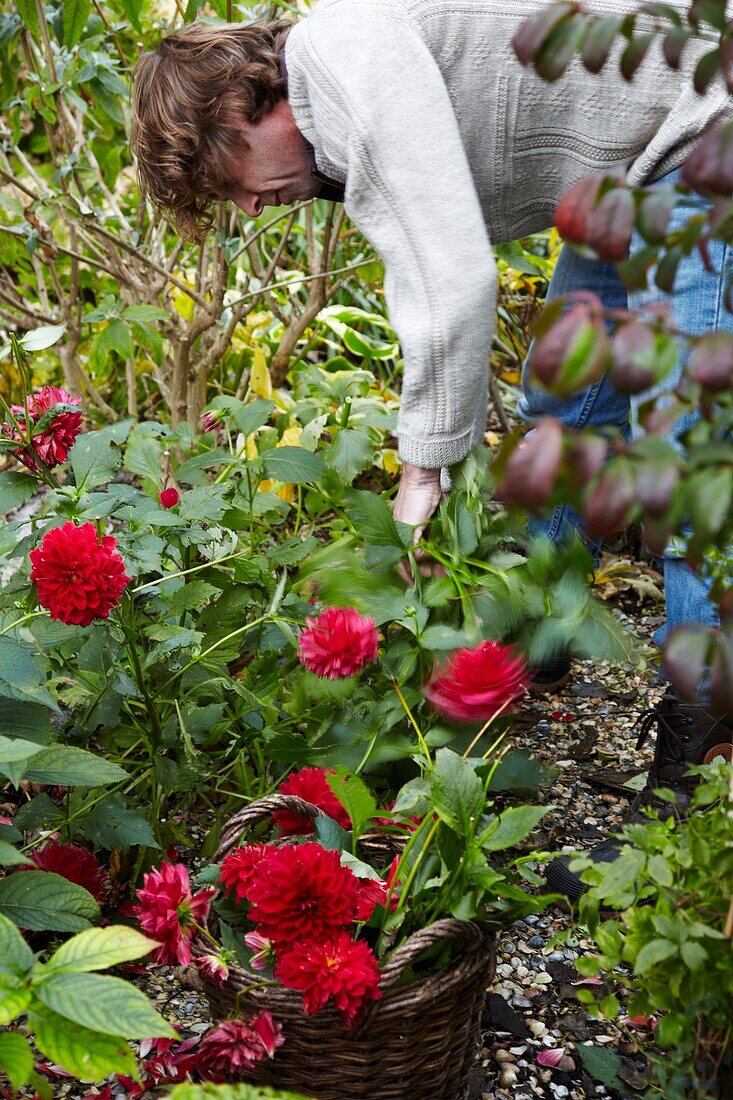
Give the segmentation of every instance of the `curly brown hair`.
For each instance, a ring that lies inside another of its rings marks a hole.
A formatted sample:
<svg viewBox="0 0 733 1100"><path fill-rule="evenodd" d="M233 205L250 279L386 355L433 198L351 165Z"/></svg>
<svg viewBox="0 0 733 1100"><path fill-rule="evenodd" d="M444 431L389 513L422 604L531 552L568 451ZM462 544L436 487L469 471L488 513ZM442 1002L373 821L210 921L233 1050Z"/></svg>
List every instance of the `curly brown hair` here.
<svg viewBox="0 0 733 1100"><path fill-rule="evenodd" d="M223 166L242 147L243 139L236 127L239 121L257 122L286 93L277 58L292 24L286 20L264 24L206 24L198 21L164 38L155 50L141 55L134 72L132 146L137 158L140 189L160 208L171 215L180 234L186 239L202 240L212 225L212 202L223 194L228 182Z"/></svg>

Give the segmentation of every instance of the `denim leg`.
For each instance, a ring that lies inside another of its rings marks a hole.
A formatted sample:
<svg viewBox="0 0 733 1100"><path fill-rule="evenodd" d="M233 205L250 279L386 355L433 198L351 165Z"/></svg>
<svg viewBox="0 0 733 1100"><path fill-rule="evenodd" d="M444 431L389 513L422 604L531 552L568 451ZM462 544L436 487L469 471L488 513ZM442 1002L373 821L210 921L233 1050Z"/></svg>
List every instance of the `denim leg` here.
<svg viewBox="0 0 733 1100"><path fill-rule="evenodd" d="M673 295L667 295L654 287L629 294L629 309L642 312L651 305L663 301L668 302L674 322L682 332L698 335L718 329L733 331L733 316L724 306L724 289L726 273L731 263L731 251L728 245L713 240L709 248L714 272L707 272L697 250L681 261L676 274ZM687 566L679 549L668 547L663 559L667 623L654 634L654 641L662 646L670 629L683 623L698 623L716 627L719 622L717 610L708 597L710 584ZM640 435L639 408L650 399L675 388L681 378L687 354L682 352L675 369L660 385L630 399L633 435ZM673 213L670 229L680 228L693 214L705 213L709 204L700 196L692 194L683 198ZM697 414L686 414L674 426L668 437L673 442L694 423ZM678 172L672 172L659 183L675 183L678 177Z"/></svg>
<svg viewBox="0 0 733 1100"><path fill-rule="evenodd" d="M522 370L522 395L517 406L517 414L526 421L533 422L544 416L556 417L566 428L576 430L589 427L616 429L626 439L630 438L629 403L628 396L616 393L607 374L598 383L567 397L557 397L531 382L531 365L535 344L533 339ZM585 258L567 246L563 245L548 290L547 301L581 290L595 293L607 309L627 309L627 293L616 272L614 265ZM567 504L561 504L547 517L530 517L528 528L531 537L545 536L556 542L574 531L583 532L581 515ZM597 561L600 554L601 541L584 539Z"/></svg>

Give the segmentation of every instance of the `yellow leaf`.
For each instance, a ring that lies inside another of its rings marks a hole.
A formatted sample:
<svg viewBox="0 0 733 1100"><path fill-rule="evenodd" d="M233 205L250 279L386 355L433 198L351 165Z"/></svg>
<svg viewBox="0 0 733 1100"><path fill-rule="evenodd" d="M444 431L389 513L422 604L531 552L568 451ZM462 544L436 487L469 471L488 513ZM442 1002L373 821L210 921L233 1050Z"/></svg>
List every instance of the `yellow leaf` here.
<svg viewBox="0 0 733 1100"><path fill-rule="evenodd" d="M487 445L492 448L497 448L500 444L500 438L495 432L491 431L487 431L484 436L484 440Z"/></svg>
<svg viewBox="0 0 733 1100"><path fill-rule="evenodd" d="M272 398L272 382L264 351L261 347L256 347L254 351L249 383L249 388L251 392L263 398L268 399Z"/></svg>
<svg viewBox="0 0 733 1100"><path fill-rule="evenodd" d="M400 471L401 465L396 451L392 449L383 449L381 453L383 469L392 475L397 475Z"/></svg>

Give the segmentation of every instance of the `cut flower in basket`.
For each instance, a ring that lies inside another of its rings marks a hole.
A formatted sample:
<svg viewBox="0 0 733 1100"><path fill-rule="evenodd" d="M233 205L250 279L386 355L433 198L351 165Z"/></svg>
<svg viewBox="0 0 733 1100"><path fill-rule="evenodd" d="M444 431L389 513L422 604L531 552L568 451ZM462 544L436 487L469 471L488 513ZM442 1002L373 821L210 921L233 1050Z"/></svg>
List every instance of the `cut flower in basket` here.
<svg viewBox="0 0 733 1100"><path fill-rule="evenodd" d="M188 965L191 960L191 942L197 926L207 915L212 898L216 892L214 887L205 887L196 894L192 893L188 872L182 864L163 863L160 868L144 875L143 887L136 891L140 903L134 908L142 929L159 942L160 946L152 956L152 962Z"/></svg>
<svg viewBox="0 0 733 1100"><path fill-rule="evenodd" d="M309 802L346 829L350 828L351 822L346 809L330 788L326 776L334 773L333 769L325 769L314 767L306 767L289 776L279 787L281 793L299 797ZM273 819L283 835L312 834L315 826L311 819L291 810L284 809L275 811Z"/></svg>

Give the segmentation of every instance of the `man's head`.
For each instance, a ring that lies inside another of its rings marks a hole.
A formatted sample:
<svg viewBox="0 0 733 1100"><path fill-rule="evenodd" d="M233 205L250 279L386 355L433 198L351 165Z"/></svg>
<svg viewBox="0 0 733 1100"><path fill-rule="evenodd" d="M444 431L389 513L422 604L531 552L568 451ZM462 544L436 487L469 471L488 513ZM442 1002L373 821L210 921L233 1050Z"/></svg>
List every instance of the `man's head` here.
<svg viewBox="0 0 733 1100"><path fill-rule="evenodd" d="M287 100L277 57L291 24L280 22L258 26L234 24L214 25L194 24L163 39L155 51L142 55L135 70L132 143L137 157L141 185L154 203L172 214L183 237L201 237L211 224L211 202L228 197L253 217L265 206L313 197L319 186L311 177L305 142L297 129Z"/></svg>

